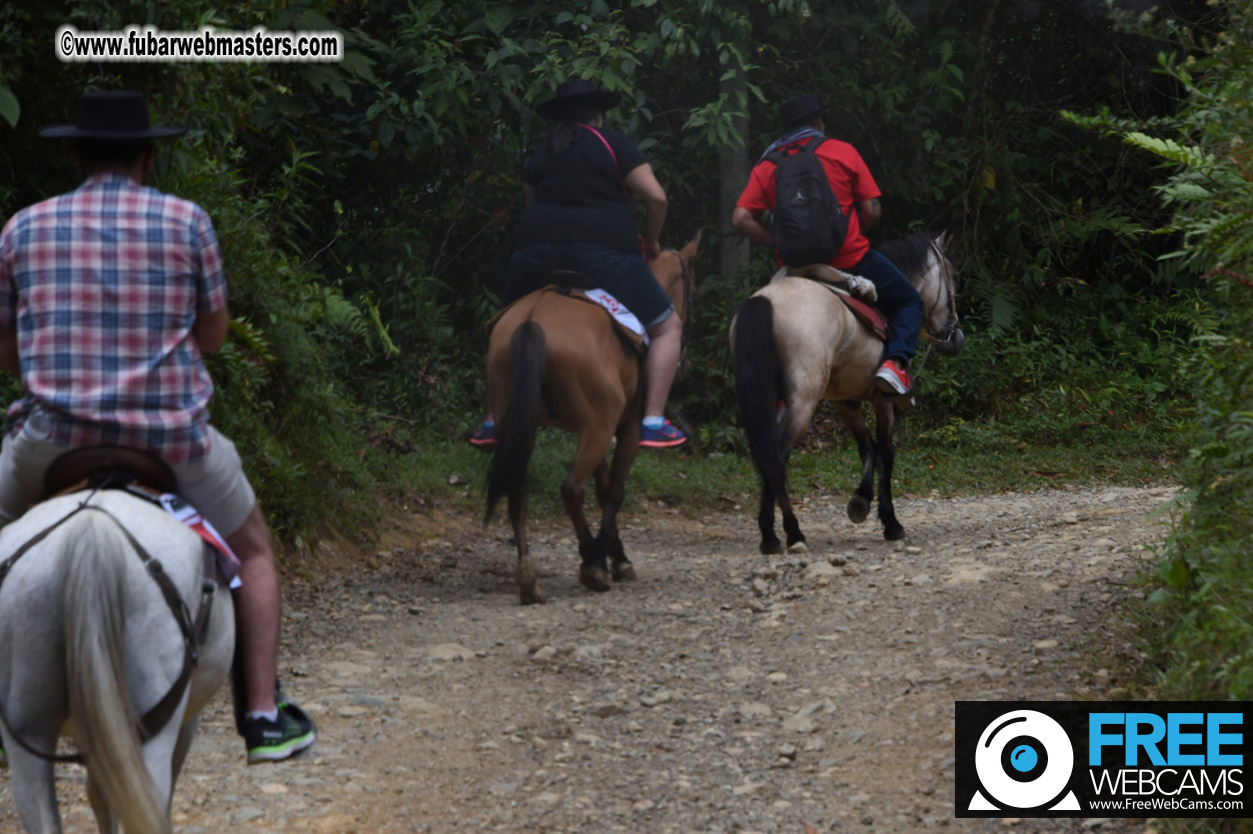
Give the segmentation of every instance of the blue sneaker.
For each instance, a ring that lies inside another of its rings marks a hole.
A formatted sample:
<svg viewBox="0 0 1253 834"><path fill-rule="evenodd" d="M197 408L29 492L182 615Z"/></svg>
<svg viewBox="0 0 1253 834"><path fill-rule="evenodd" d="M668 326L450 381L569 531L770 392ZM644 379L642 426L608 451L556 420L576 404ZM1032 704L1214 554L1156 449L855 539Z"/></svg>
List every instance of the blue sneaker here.
<svg viewBox="0 0 1253 834"><path fill-rule="evenodd" d="M667 448L676 447L687 442L688 438L681 430L672 424L669 420L665 420L661 428L651 428L646 425L642 427L640 446L652 448Z"/></svg>
<svg viewBox="0 0 1253 834"><path fill-rule="evenodd" d="M486 452L492 452L498 444L494 425L489 425L486 420L478 429L469 436L468 440L473 446Z"/></svg>

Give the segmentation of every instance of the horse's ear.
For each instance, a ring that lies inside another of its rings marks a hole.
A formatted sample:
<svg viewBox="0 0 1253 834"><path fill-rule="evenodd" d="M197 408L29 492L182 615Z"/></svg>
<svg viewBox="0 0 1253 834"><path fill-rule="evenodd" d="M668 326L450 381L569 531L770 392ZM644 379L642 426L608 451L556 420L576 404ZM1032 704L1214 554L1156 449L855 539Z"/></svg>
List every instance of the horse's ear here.
<svg viewBox="0 0 1253 834"><path fill-rule="evenodd" d="M949 234L948 230L944 230L937 238L937 243L941 251L946 251L947 249L949 238Z"/></svg>
<svg viewBox="0 0 1253 834"><path fill-rule="evenodd" d="M690 263L695 256L699 246L703 231L698 231L695 237L687 244L683 248L680 252L681 257L686 261Z"/></svg>

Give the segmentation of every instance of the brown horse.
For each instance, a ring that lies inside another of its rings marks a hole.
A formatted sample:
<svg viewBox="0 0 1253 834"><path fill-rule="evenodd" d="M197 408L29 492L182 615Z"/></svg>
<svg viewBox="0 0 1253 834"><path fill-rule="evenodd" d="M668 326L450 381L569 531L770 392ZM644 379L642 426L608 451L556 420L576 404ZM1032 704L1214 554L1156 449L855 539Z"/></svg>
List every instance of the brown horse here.
<svg viewBox="0 0 1253 834"><path fill-rule="evenodd" d="M884 343L857 320L842 301L816 280L790 276L777 277L743 304L732 323L731 336L738 399L752 455L763 484L758 516L762 553L782 553L782 546L774 531L774 504L780 507L789 550L803 550L805 538L794 515L786 487L786 461L796 441L805 430L820 399L834 401L840 418L856 440L863 467L861 481L846 509L851 520L858 524L866 519L874 493L874 474L879 470L879 515L886 540L902 539L905 532L895 515L891 491L894 409L872 382L883 357ZM884 243L878 248L920 292L924 307L923 338L935 344L941 355L955 355L965 343L956 312L955 269L945 253L943 236L914 235ZM872 441L861 409L864 402L870 402L876 419L876 438ZM776 413L780 399L785 409Z"/></svg>
<svg viewBox="0 0 1253 834"><path fill-rule="evenodd" d="M624 499L627 476L638 452L643 411L642 356L626 342L604 309L549 287L527 295L505 310L492 328L488 359L488 413L504 415L498 422L499 443L488 468L487 519L502 495L508 495L508 509L519 555L515 574L523 605L545 601L530 557L526 533L526 475L538 426L543 424L578 434L574 463L561 488L564 505L576 531L581 561L578 580L591 591L608 591L610 581L631 581L637 578L617 532L616 517ZM658 281L685 322L690 316L693 288L692 262L699 244L699 235L679 251L667 250L649 263ZM599 535L593 536L583 510L588 479L594 477L602 518ZM617 438L611 467L606 464L606 454Z"/></svg>

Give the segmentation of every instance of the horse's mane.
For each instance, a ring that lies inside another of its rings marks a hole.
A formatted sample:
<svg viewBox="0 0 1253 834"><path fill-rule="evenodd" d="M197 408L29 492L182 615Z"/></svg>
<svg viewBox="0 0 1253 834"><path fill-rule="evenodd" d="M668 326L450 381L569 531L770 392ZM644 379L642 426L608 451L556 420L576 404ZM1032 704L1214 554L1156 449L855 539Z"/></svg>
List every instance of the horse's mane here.
<svg viewBox="0 0 1253 834"><path fill-rule="evenodd" d="M896 266L907 277L913 276L923 269L926 263L934 237L927 233L915 233L882 242L875 248Z"/></svg>

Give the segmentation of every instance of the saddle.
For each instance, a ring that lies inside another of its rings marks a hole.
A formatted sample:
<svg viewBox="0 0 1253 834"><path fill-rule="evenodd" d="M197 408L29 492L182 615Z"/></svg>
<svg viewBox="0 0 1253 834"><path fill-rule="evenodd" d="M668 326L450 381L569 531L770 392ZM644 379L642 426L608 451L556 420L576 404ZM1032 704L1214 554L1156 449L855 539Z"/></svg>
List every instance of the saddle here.
<svg viewBox="0 0 1253 834"><path fill-rule="evenodd" d="M642 356L646 351L648 342L646 333L634 331L619 319L618 312L630 313L626 308L598 287L596 280L591 274L576 270L561 269L548 271L544 277L550 282L537 292L555 292L596 306L604 310L613 324L614 330L630 350ZM504 314L527 296L509 304L489 320L486 327L489 334Z"/></svg>
<svg viewBox="0 0 1253 834"><path fill-rule="evenodd" d="M158 493L174 493L176 488L176 479L168 464L152 454L132 448L102 445L72 449L58 456L47 469L44 478L44 497L50 497L86 486L99 488L114 484L121 486L130 483L142 485Z"/></svg>
<svg viewBox="0 0 1253 834"><path fill-rule="evenodd" d="M771 280L785 275L810 279L827 289L841 299L855 318L880 340L886 342L888 337L886 317L870 303L878 299L872 282L865 278L847 273L825 264L812 264L799 267L785 267L779 270Z"/></svg>

